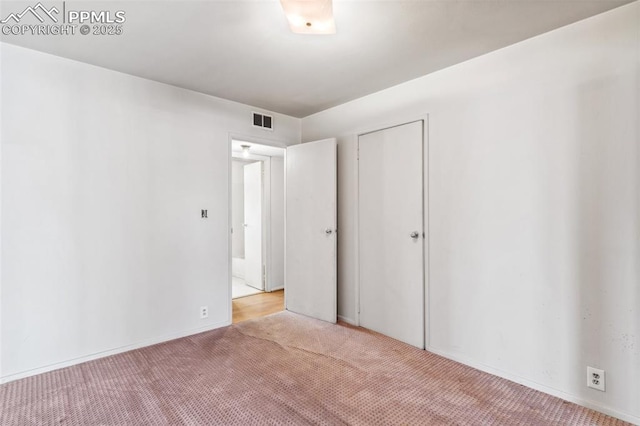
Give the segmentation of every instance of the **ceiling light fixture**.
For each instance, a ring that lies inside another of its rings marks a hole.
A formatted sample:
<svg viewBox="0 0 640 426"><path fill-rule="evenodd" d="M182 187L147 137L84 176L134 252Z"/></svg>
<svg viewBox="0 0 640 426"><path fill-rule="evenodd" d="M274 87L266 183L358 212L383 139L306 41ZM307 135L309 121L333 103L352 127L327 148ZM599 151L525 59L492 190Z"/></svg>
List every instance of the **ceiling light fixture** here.
<svg viewBox="0 0 640 426"><path fill-rule="evenodd" d="M249 154L250 145L241 145L242 151L242 155L244 158L248 158L250 153Z"/></svg>
<svg viewBox="0 0 640 426"><path fill-rule="evenodd" d="M332 0L280 0L282 6L289 23L290 28L293 33L302 34L324 35L336 33L336 29L333 15Z"/></svg>

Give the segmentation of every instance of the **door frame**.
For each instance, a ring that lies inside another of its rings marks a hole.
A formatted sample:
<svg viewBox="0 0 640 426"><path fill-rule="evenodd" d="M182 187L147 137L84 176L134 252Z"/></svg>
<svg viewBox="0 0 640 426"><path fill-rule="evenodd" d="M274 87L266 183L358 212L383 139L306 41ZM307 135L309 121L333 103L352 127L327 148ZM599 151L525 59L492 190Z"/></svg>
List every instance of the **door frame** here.
<svg viewBox="0 0 640 426"><path fill-rule="evenodd" d="M231 324L233 319L232 290L232 235L231 231L232 223L232 162L234 155L232 148L233 141L243 141L256 144L283 149L286 157L287 143L283 141L257 137L239 133L228 132L227 150L228 184L227 190L228 194L227 199L228 206L227 227L228 251L227 261L228 277L228 323ZM270 288L269 278L270 276L271 245L266 243L270 240L270 217L271 219L270 204L267 209L264 203L265 193L265 182L267 174L267 166L269 171L269 196L270 194L270 163L271 157L253 154L250 153L248 159L255 159L265 162L264 170L265 178L263 182L263 221L268 220L268 226L263 226L263 263L265 266L267 277L265 284L265 292L277 290L279 289ZM265 220L265 214L269 215Z"/></svg>
<svg viewBox="0 0 640 426"><path fill-rule="evenodd" d="M422 170L423 192L423 227L424 231L423 246L424 259L423 264L423 315L424 343L425 349L429 348L430 324L430 313L429 304L430 300L429 287L429 267L430 261L429 238L429 186L430 182L429 175L429 113L419 115L379 125L363 128L355 133L356 169L354 187L356 198L354 213L355 261L354 269L355 283L355 325L360 326L360 293L361 288L360 271L360 225L359 221L360 209L360 165L359 152L360 136L379 131L419 121L423 121L423 165Z"/></svg>

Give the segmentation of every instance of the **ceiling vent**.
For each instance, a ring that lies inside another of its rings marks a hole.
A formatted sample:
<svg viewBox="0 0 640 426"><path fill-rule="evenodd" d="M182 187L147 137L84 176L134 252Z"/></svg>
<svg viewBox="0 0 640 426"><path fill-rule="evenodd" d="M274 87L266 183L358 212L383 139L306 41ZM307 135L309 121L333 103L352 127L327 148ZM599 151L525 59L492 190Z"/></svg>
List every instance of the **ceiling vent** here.
<svg viewBox="0 0 640 426"><path fill-rule="evenodd" d="M273 130L273 117L268 115L253 112L253 126L258 127L269 130Z"/></svg>

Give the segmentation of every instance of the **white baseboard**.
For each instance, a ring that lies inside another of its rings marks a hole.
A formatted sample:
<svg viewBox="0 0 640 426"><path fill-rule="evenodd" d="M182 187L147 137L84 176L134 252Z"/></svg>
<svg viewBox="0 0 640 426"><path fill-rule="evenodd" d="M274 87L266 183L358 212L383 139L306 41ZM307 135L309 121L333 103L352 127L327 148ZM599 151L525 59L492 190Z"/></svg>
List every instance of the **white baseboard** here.
<svg viewBox="0 0 640 426"><path fill-rule="evenodd" d="M428 347L426 350L433 353L454 361L461 363L485 372L511 381L525 386L574 403L579 405L617 418L635 424L640 425L640 417L612 409L593 401L588 400L536 382L527 379L481 363L479 363L466 357Z"/></svg>
<svg viewBox="0 0 640 426"><path fill-rule="evenodd" d="M344 316L338 315L338 320L354 326L357 326L356 321L350 318Z"/></svg>
<svg viewBox="0 0 640 426"><path fill-rule="evenodd" d="M272 292L282 290L285 288L284 285L281 285L270 289L269 292Z"/></svg>
<svg viewBox="0 0 640 426"><path fill-rule="evenodd" d="M231 324L231 321L225 321L189 330L165 335L161 337L146 340L137 343L99 352L85 356L80 357L34 369L24 371L6 376L0 377L0 384L6 383L28 377L60 369L105 357L137 349L196 334L220 328Z"/></svg>

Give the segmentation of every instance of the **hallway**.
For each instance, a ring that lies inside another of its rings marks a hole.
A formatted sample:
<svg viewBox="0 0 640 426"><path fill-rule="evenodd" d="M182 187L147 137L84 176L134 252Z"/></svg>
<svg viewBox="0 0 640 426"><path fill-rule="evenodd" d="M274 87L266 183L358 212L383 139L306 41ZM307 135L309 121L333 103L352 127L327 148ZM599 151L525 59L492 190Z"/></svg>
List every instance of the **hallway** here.
<svg viewBox="0 0 640 426"><path fill-rule="evenodd" d="M276 313L284 310L284 289L269 293L262 293L233 300L232 302L233 314L233 318L232 322L235 323Z"/></svg>

